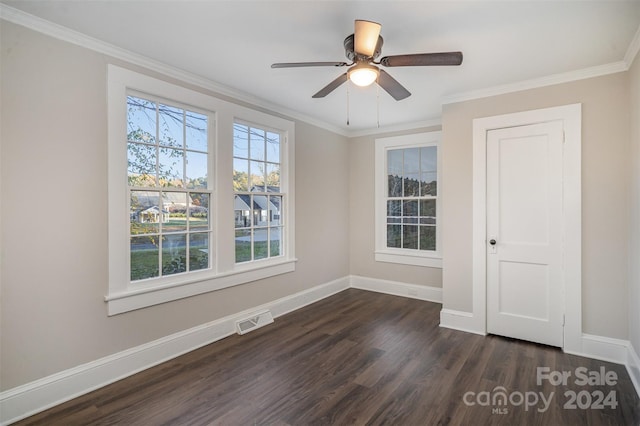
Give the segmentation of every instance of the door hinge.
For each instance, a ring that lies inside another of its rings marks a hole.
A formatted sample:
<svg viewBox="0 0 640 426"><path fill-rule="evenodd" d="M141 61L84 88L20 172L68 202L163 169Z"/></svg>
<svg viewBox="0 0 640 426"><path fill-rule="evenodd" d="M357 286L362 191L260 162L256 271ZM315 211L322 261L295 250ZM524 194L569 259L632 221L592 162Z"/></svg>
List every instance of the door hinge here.
<svg viewBox="0 0 640 426"><path fill-rule="evenodd" d="M563 314L562 317L562 326L565 326L565 314Z"/></svg>

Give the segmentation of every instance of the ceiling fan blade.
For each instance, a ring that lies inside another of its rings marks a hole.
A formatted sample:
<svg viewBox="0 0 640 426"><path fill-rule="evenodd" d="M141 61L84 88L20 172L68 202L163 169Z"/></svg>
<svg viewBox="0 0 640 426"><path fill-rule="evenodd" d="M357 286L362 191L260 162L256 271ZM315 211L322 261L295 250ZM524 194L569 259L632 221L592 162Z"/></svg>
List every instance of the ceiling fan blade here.
<svg viewBox="0 0 640 426"><path fill-rule="evenodd" d="M387 67L410 66L456 66L462 64L463 56L462 52L443 52L441 53L433 53L413 54L388 56L381 59L380 64Z"/></svg>
<svg viewBox="0 0 640 426"><path fill-rule="evenodd" d="M384 70L380 70L379 73L378 84L386 91L397 101L404 99L410 96L411 94L408 90L386 72Z"/></svg>
<svg viewBox="0 0 640 426"><path fill-rule="evenodd" d="M296 63L275 63L271 65L271 68L284 68L305 67L331 66L338 67L345 66L349 65L345 62L298 62Z"/></svg>
<svg viewBox="0 0 640 426"><path fill-rule="evenodd" d="M314 98L322 98L328 95L338 87L347 81L347 73L344 73L330 83L311 97Z"/></svg>
<svg viewBox="0 0 640 426"><path fill-rule="evenodd" d="M375 22L363 20L355 20L354 43L354 51L358 54L368 57L373 57L377 45L381 27L381 24Z"/></svg>

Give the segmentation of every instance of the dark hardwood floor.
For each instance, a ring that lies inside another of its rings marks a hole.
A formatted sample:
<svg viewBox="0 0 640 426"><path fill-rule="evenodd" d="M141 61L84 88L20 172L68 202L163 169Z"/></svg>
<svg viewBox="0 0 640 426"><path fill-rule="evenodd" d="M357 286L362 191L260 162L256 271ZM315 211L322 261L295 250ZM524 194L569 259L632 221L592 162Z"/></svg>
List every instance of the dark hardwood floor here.
<svg viewBox="0 0 640 426"><path fill-rule="evenodd" d="M624 366L568 355L557 349L535 344L493 336L484 337L439 327L440 304L350 289L277 319L273 324L243 336L235 335L38 414L19 423L25 425L308 425L392 424L406 425L640 425L640 403ZM547 367L552 379L564 372L570 372L566 385L553 385L546 379L537 385L537 367ZM602 370L609 375L609 384L580 386L583 373L594 375Z"/></svg>

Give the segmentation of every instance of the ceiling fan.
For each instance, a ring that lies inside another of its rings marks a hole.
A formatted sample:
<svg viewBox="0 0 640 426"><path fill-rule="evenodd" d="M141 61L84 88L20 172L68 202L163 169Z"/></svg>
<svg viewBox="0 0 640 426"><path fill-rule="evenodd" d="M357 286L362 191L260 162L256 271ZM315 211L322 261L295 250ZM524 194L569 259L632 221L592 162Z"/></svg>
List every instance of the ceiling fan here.
<svg viewBox="0 0 640 426"><path fill-rule="evenodd" d="M461 52L426 53L386 56L375 62L380 55L383 43L383 39L380 35L381 24L375 22L363 20L355 20L355 32L344 39L345 56L352 62L316 62L272 63L271 68L307 67L326 66L340 67L349 66L348 70L312 96L314 98L323 98L349 79L358 86L367 86L375 82L398 101L406 98L412 94L403 86L386 72L379 68L379 64L385 67L416 66L456 66L462 63L463 56Z"/></svg>

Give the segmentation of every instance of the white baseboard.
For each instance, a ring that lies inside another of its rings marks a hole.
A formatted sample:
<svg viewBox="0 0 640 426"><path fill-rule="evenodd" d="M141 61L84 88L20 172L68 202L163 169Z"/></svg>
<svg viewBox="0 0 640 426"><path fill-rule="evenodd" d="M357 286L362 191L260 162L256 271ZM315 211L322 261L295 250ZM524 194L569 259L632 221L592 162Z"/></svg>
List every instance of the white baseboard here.
<svg viewBox="0 0 640 426"><path fill-rule="evenodd" d="M640 396L640 357L631 343L627 347L627 360L626 367L635 388L637 394Z"/></svg>
<svg viewBox="0 0 640 426"><path fill-rule="evenodd" d="M570 351L564 351L567 353L619 364L624 364L634 386L636 392L640 397L640 360L631 343L627 340L618 339L582 333L582 352Z"/></svg>
<svg viewBox="0 0 640 426"><path fill-rule="evenodd" d="M565 353L582 356L594 359L621 364L627 364L627 354L629 342L630 341L582 333L582 351L569 351L565 349Z"/></svg>
<svg viewBox="0 0 640 426"><path fill-rule="evenodd" d="M377 292L438 303L442 303L442 288L426 286L404 283L395 281L385 280L361 276L353 275L350 277L351 287L353 288Z"/></svg>
<svg viewBox="0 0 640 426"><path fill-rule="evenodd" d="M226 337L235 333L235 322L256 311L270 309L275 318L349 288L350 284L349 276L338 279L257 307L170 335L148 343L78 366L0 393L0 424L5 425L22 419L146 369Z"/></svg>
<svg viewBox="0 0 640 426"><path fill-rule="evenodd" d="M478 329L477 323L472 313L468 312L446 309L442 309L440 315L440 327L448 328L452 329L476 334L485 335L484 331Z"/></svg>

